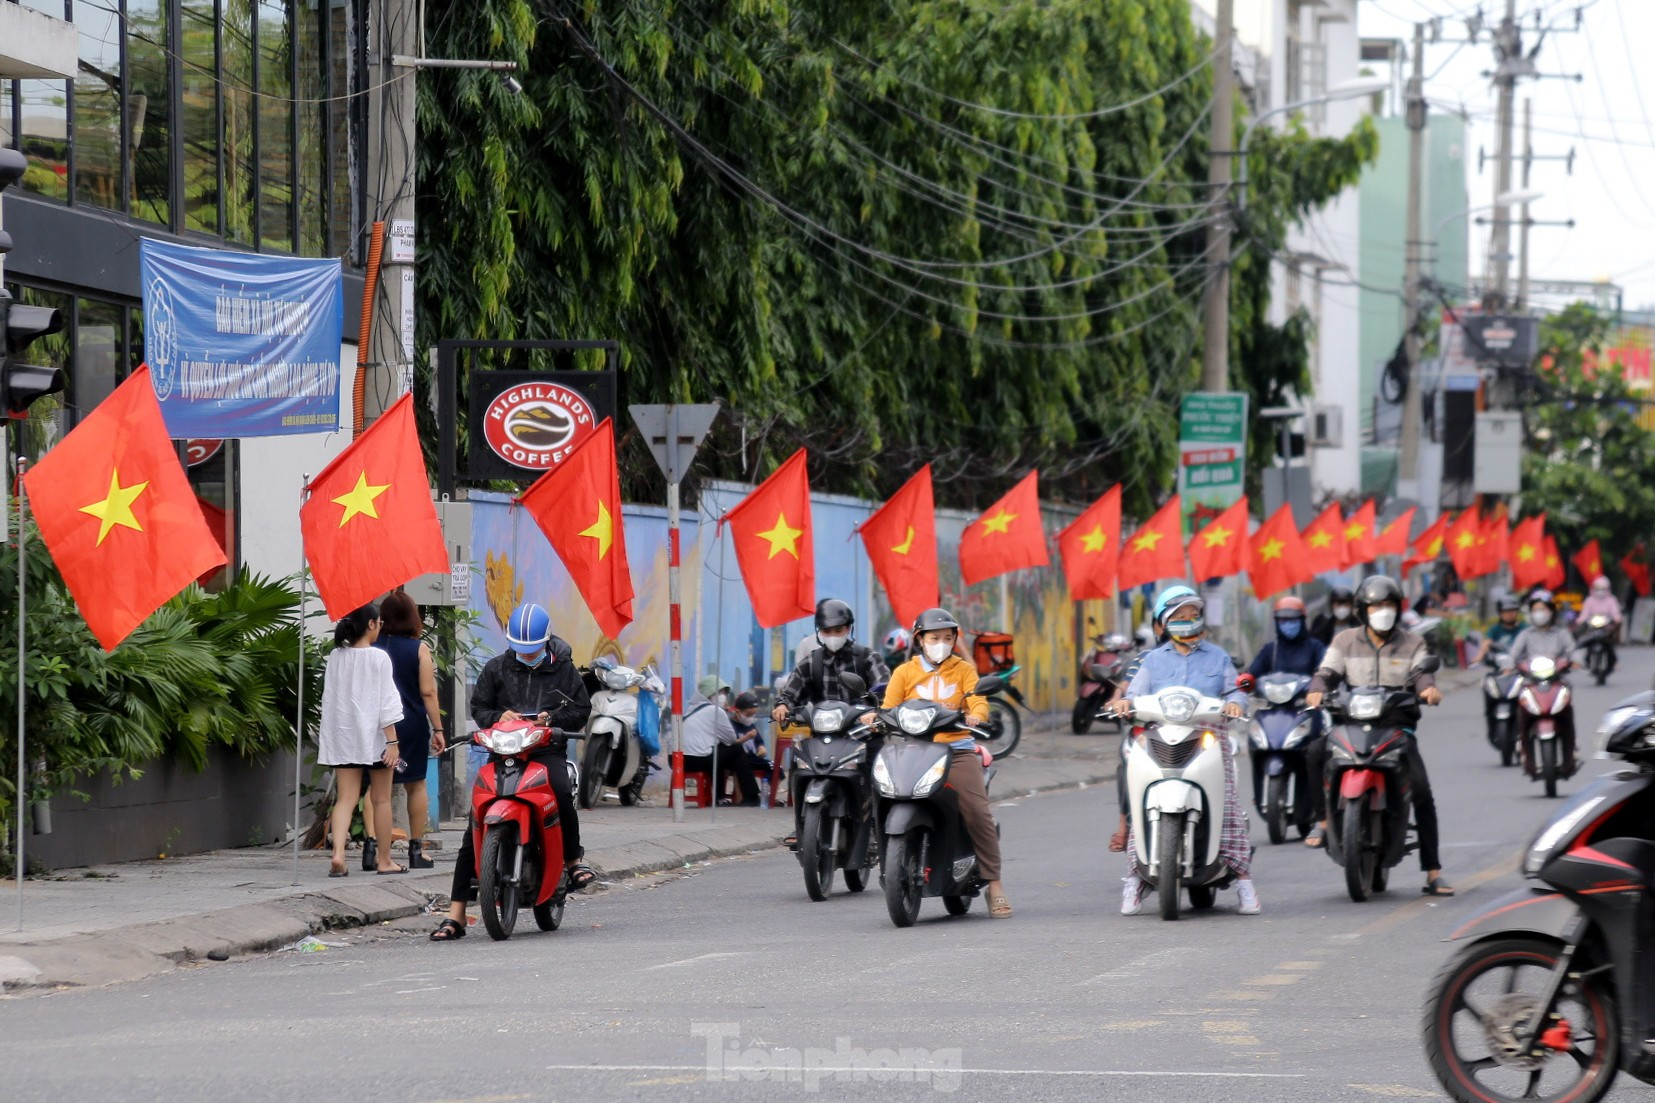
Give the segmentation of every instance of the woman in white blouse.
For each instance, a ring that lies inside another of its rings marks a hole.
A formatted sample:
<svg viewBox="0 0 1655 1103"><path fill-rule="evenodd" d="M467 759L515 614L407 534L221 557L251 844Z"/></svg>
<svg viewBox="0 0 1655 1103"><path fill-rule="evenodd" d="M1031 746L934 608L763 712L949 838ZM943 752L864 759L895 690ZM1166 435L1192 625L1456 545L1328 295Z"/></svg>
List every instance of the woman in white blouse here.
<svg viewBox="0 0 1655 1103"><path fill-rule="evenodd" d="M344 853L356 805L362 793L365 774L377 839L378 874L407 873L406 868L391 861L392 825L391 803L392 769L399 757L396 723L403 718L401 699L394 683L389 654L372 646L380 631L379 608L371 603L349 613L335 626L335 649L328 655L322 701L318 762L335 768L336 796L331 815L333 854L329 877L348 876Z"/></svg>

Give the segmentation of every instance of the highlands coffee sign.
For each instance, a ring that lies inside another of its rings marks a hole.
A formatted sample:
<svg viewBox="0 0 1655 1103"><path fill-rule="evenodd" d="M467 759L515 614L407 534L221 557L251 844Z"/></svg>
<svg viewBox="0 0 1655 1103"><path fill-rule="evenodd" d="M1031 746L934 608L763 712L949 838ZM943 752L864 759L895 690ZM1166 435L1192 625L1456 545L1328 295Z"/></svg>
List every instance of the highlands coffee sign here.
<svg viewBox="0 0 1655 1103"><path fill-rule="evenodd" d="M549 372L473 370L469 380L471 406L468 475L474 479L497 478L531 480L560 463L606 419L614 414L614 376L608 371Z"/></svg>

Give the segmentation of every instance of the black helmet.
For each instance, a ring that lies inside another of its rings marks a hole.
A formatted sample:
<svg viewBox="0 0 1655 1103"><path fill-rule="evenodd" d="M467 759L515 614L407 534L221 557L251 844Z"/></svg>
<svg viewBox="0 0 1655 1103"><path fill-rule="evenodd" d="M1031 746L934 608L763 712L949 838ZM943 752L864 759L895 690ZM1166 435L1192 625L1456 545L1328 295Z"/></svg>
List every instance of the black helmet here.
<svg viewBox="0 0 1655 1103"><path fill-rule="evenodd" d="M1342 585L1333 587L1330 591L1328 599L1330 604L1342 602L1351 603L1354 599L1354 594L1350 588Z"/></svg>
<svg viewBox="0 0 1655 1103"><path fill-rule="evenodd" d="M1392 578L1382 575L1373 575L1363 580L1355 592L1354 600L1359 616L1369 607L1387 602L1394 602L1400 608L1403 603L1403 593L1398 583Z"/></svg>
<svg viewBox="0 0 1655 1103"><path fill-rule="evenodd" d="M1519 612L1522 607L1522 603L1514 596L1508 595L1499 599L1497 603L1497 612L1501 613L1510 612Z"/></svg>
<svg viewBox="0 0 1655 1103"><path fill-rule="evenodd" d="M922 632L952 629L958 631L960 626L951 614L945 609L939 607L925 610L916 619L913 631L916 636Z"/></svg>
<svg viewBox="0 0 1655 1103"><path fill-rule="evenodd" d="M814 616L814 626L817 631L834 628L854 626L854 613L850 606L844 601L834 598L825 598L817 603Z"/></svg>

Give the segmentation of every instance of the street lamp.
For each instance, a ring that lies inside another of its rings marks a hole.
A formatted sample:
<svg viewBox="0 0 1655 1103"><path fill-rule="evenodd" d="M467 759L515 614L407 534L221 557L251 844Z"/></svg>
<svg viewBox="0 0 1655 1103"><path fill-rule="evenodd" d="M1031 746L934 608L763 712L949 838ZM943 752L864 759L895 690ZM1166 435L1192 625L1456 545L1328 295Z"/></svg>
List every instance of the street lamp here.
<svg viewBox="0 0 1655 1103"><path fill-rule="evenodd" d="M1504 208L1534 202L1544 197L1544 192L1537 190L1521 190L1502 193L1491 203L1471 206L1441 219L1434 225L1430 239L1422 244L1435 244L1442 230L1449 222L1488 210Z"/></svg>
<svg viewBox="0 0 1655 1103"><path fill-rule="evenodd" d="M1251 138L1258 125L1272 116L1296 111L1306 107L1369 95L1387 90L1390 86L1390 79L1380 76L1363 76L1336 82L1322 95L1285 104L1256 115L1245 128L1238 149L1239 161L1236 202L1238 210L1244 208L1248 169L1247 153Z"/></svg>

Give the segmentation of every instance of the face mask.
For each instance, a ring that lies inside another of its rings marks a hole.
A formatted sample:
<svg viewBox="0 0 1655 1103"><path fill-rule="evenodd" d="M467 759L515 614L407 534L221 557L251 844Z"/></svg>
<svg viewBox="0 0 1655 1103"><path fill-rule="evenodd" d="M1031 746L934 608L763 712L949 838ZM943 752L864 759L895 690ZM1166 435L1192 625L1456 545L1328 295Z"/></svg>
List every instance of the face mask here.
<svg viewBox="0 0 1655 1103"><path fill-rule="evenodd" d="M544 650L527 655L521 652L514 652L518 661L524 665L531 667L538 666L544 656Z"/></svg>
<svg viewBox="0 0 1655 1103"><path fill-rule="evenodd" d="M849 639L848 635L819 635L818 637L823 646L831 653L837 652L845 646Z"/></svg>
<svg viewBox="0 0 1655 1103"><path fill-rule="evenodd" d="M1332 610L1333 618L1341 620L1349 619L1352 611L1351 607L1347 605L1333 605Z"/></svg>
<svg viewBox="0 0 1655 1103"><path fill-rule="evenodd" d="M1293 640L1298 638L1304 626L1304 622L1300 618L1277 621L1277 630L1284 640Z"/></svg>
<svg viewBox="0 0 1655 1103"><path fill-rule="evenodd" d="M1166 626L1173 639L1187 642L1199 637L1204 631L1204 618L1196 617L1188 620L1172 621Z"/></svg>
<svg viewBox="0 0 1655 1103"><path fill-rule="evenodd" d="M1536 627L1544 627L1549 625L1554 617L1550 609L1542 608L1531 612L1530 617L1530 623Z"/></svg>
<svg viewBox="0 0 1655 1103"><path fill-rule="evenodd" d="M1379 633L1387 633L1395 627L1399 613L1397 609L1387 606L1371 609L1368 615L1369 626Z"/></svg>
<svg viewBox="0 0 1655 1103"><path fill-rule="evenodd" d="M951 654L953 649L951 644L947 642L932 642L924 645L923 649L926 656L934 665L941 665Z"/></svg>

